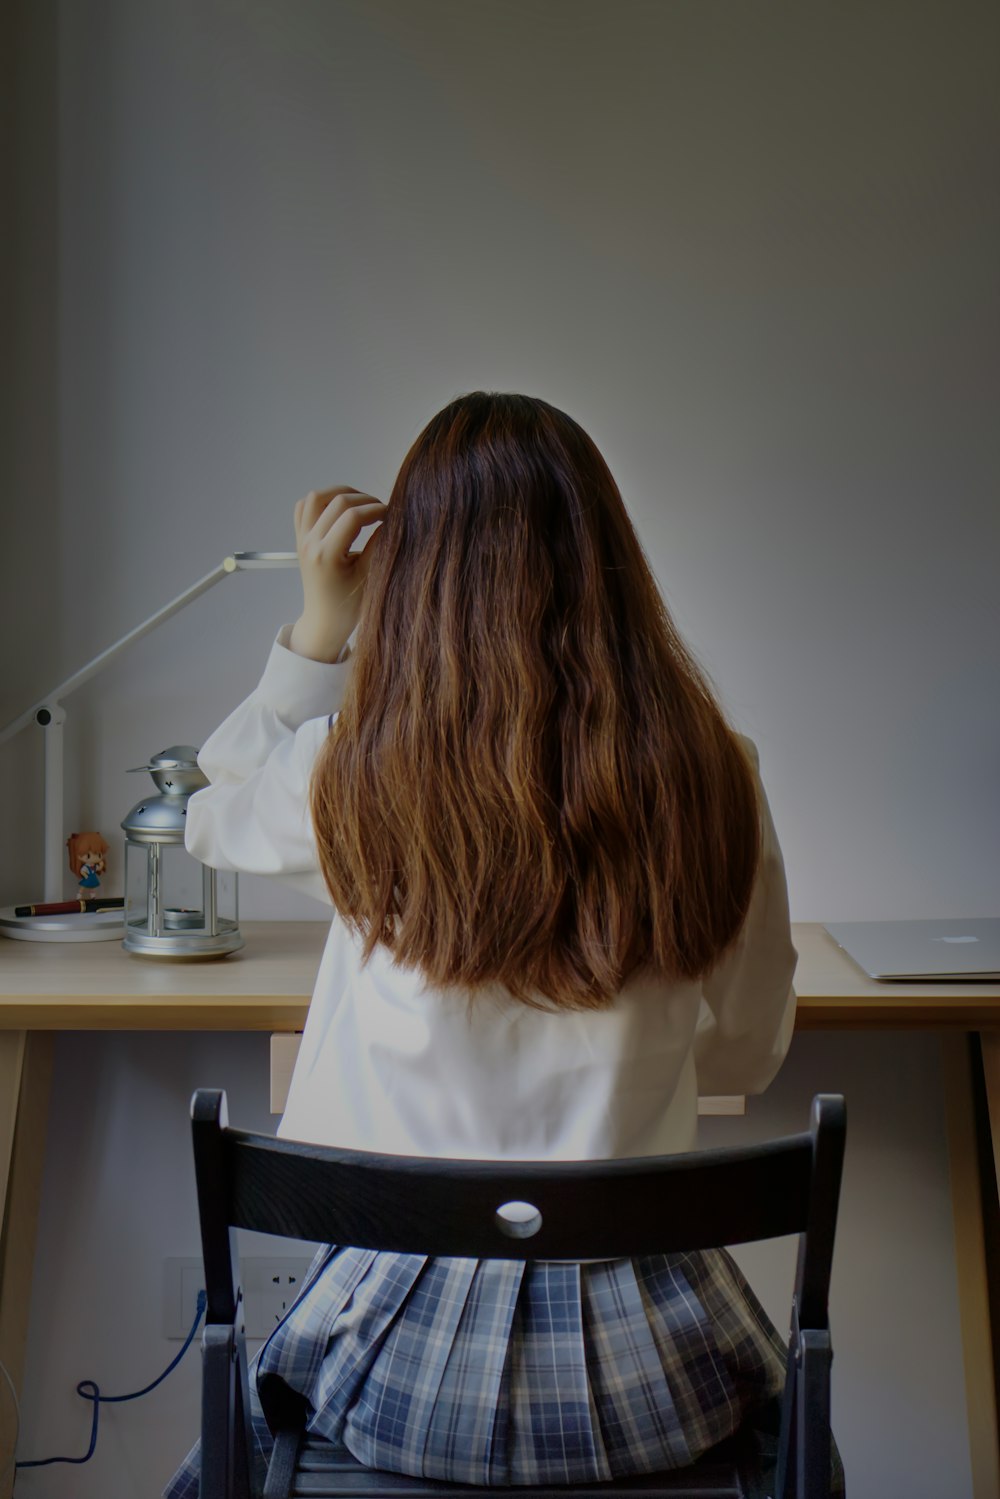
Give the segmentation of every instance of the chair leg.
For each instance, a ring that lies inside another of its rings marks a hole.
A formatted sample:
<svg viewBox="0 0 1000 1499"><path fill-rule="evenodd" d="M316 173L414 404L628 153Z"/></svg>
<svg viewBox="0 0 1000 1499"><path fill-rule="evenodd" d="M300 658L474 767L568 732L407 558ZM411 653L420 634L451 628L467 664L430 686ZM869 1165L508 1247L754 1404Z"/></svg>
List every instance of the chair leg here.
<svg viewBox="0 0 1000 1499"><path fill-rule="evenodd" d="M807 1329L800 1334L800 1365L797 1395L798 1460L797 1465L797 1499L829 1499L831 1474L830 1403L830 1372L832 1353L829 1331Z"/></svg>
<svg viewBox="0 0 1000 1499"><path fill-rule="evenodd" d="M799 1369L797 1342L793 1336L790 1340L786 1363L786 1375L781 1401L781 1413L775 1481L774 1499L796 1499L797 1474L794 1459L797 1448L798 1401L797 1396Z"/></svg>
<svg viewBox="0 0 1000 1499"><path fill-rule="evenodd" d="M242 1341L232 1325L211 1324L205 1327L202 1341L203 1364L201 1472L199 1490L204 1499L253 1499L247 1373Z"/></svg>
<svg viewBox="0 0 1000 1499"><path fill-rule="evenodd" d="M243 1324L240 1316L240 1324L235 1332L233 1357L234 1403L234 1422L233 1455L236 1495L255 1496L251 1408L250 1403L248 1369Z"/></svg>

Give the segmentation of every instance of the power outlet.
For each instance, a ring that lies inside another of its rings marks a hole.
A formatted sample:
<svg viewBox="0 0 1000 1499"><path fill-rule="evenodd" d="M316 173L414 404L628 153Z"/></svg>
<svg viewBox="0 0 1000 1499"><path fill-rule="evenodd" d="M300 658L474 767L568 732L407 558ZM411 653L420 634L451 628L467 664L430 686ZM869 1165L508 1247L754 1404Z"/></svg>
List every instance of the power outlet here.
<svg viewBox="0 0 1000 1499"><path fill-rule="evenodd" d="M283 1318L299 1293L303 1280L312 1260L312 1256L242 1256L241 1263L243 1282L245 1331L248 1339L266 1339ZM165 1338L182 1340L187 1337L196 1314L198 1291L205 1286L202 1260L195 1258L168 1258L164 1262L163 1334Z"/></svg>
<svg viewBox="0 0 1000 1499"><path fill-rule="evenodd" d="M283 1319L299 1294L306 1274L312 1261L312 1257L281 1256L272 1258L249 1256L241 1259L244 1288L245 1308L245 1330L247 1338L266 1338Z"/></svg>

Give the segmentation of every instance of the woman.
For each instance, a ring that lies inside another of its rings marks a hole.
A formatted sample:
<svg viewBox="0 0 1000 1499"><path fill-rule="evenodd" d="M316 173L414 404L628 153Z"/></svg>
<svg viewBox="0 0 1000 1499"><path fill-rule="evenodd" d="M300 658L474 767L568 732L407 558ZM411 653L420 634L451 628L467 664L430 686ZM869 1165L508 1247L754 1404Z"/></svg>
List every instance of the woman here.
<svg viewBox="0 0 1000 1499"><path fill-rule="evenodd" d="M187 848L210 866L279 875L335 908L279 1135L389 1153L492 1159L590 1159L683 1151L694 1147L698 1094L758 1093L784 1059L794 1025L794 965L783 864L751 743L733 732L671 622L609 469L589 436L564 413L533 397L476 392L454 400L426 426L405 458L387 505L346 485L307 497L294 510L305 606L297 623L280 631L258 687L208 740L198 760L212 784L189 802ZM266 1397L276 1377L308 1397L315 1432L344 1442L362 1463L406 1473L488 1485L586 1482L689 1464L782 1387L785 1346L726 1251L585 1263L442 1260L330 1247L318 1254L298 1304L258 1355L257 1376ZM168 1490L171 1499L196 1493L197 1448ZM270 1442L255 1394L255 1429L261 1453ZM374 523L363 550L350 547Z"/></svg>

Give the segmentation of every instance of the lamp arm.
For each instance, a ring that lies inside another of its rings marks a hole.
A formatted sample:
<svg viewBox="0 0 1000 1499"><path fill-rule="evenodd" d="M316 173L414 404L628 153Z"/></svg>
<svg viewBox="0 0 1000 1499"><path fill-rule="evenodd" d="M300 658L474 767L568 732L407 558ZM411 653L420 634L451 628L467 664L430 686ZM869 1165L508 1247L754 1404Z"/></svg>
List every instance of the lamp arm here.
<svg viewBox="0 0 1000 1499"><path fill-rule="evenodd" d="M63 874L63 788L62 729L65 718L60 701L100 672L128 647L156 628L226 576L238 570L253 568L296 565L296 553L237 552L226 558L213 570L62 682L0 730L0 744L10 738L33 721L46 729L45 784L45 900L60 900Z"/></svg>
<svg viewBox="0 0 1000 1499"><path fill-rule="evenodd" d="M50 708L96 675L129 646L150 632L229 573L236 570L236 561L228 556L218 567L190 587L54 688L37 702L0 730L0 744L34 720L41 709Z"/></svg>
<svg viewBox="0 0 1000 1499"><path fill-rule="evenodd" d="M224 559L222 563L108 648L57 686L0 730L0 744L36 718L39 711L57 703L98 673L129 646L153 630L223 578L233 572L261 568L291 566L297 564L297 555L293 553L236 552Z"/></svg>

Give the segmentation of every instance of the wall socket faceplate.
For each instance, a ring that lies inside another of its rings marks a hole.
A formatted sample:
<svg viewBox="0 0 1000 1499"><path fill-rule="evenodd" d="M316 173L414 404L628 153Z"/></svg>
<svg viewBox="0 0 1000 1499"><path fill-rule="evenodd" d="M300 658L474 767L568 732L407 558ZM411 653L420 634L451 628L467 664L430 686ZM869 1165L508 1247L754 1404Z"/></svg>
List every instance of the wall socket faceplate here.
<svg viewBox="0 0 1000 1499"><path fill-rule="evenodd" d="M240 1265L243 1277L245 1332L248 1339L265 1339L283 1318L299 1293L313 1256L247 1256L241 1257ZM168 1258L164 1262L163 1331L164 1338L183 1340L189 1333L196 1314L198 1291L204 1287L204 1273L201 1258Z"/></svg>

